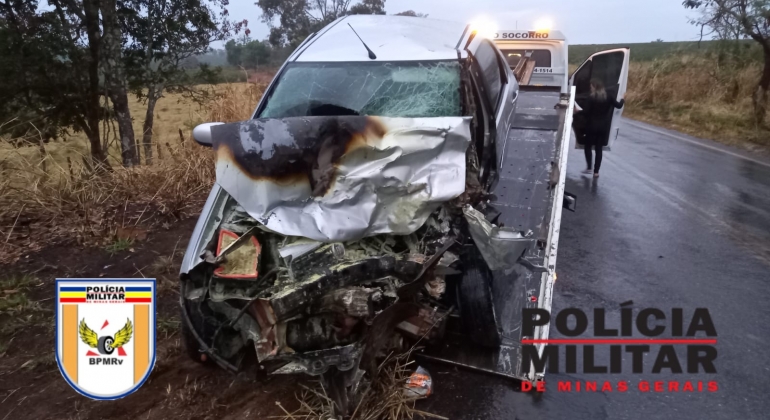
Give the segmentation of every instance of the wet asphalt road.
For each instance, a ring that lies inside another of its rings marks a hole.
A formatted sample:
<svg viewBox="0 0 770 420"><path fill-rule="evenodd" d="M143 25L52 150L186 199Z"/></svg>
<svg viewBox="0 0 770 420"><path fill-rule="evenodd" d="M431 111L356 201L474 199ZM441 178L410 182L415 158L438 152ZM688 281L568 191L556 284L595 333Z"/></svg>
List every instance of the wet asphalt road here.
<svg viewBox="0 0 770 420"><path fill-rule="evenodd" d="M577 213L565 212L563 217L554 298L554 311L574 306L590 313L597 307L606 308L609 327L618 326L619 304L632 299L635 314L640 308L657 307L669 313L672 307L685 308L685 329L695 308L708 307L718 334L716 374L650 373L657 351L655 346L645 357L645 374L632 374L628 354L624 354L622 374L546 374L546 393L539 400L517 391L512 381L435 364L430 366L435 384L434 395L418 407L454 419L770 419L770 218L770 160L710 142L626 119L613 151L605 153L600 179L580 174L585 165L582 149L570 151L566 190L578 195ZM642 392L636 387L640 381L718 381L718 392ZM560 380L628 382L628 392L558 392L555 385ZM608 346L600 347L596 359L598 364L608 364ZM684 346L676 346L682 365L686 367ZM670 326L661 337L671 337ZM590 326L585 338L594 338ZM552 338L564 337L552 329Z"/></svg>

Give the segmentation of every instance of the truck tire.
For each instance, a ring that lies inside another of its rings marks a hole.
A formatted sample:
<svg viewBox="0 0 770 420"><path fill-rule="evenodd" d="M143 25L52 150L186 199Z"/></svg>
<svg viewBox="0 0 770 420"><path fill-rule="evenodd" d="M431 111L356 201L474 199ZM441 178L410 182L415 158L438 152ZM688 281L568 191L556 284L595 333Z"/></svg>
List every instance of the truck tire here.
<svg viewBox="0 0 770 420"><path fill-rule="evenodd" d="M482 260L471 264L467 264L458 286L458 301L461 323L466 334L471 337L474 342L485 347L497 347L500 343L501 335L496 322L492 298L491 283L491 274Z"/></svg>

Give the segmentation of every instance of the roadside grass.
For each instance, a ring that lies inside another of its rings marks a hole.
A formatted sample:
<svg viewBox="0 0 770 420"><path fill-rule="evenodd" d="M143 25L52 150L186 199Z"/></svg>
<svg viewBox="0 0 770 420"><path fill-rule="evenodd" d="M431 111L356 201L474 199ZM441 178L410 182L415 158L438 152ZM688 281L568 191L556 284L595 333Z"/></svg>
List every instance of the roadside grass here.
<svg viewBox="0 0 770 420"><path fill-rule="evenodd" d="M179 332L180 328L181 322L178 316L162 316L158 319L156 328L158 332L159 338L164 339L168 339L175 336Z"/></svg>
<svg viewBox="0 0 770 420"><path fill-rule="evenodd" d="M125 238L117 238L116 240L105 247L105 250L112 255L116 253L124 251L129 249L133 244L133 240Z"/></svg>
<svg viewBox="0 0 770 420"><path fill-rule="evenodd" d="M23 313L29 310L39 310L39 303L30 300L27 294L34 284L40 284L39 280L32 276L26 275L14 275L0 280L0 314L15 315Z"/></svg>
<svg viewBox="0 0 770 420"><path fill-rule="evenodd" d="M759 63L750 62L739 64L730 61L722 62L708 54L680 53L664 55L651 61L631 61L629 69L629 79L624 116L656 125L680 131L698 137L710 139L721 143L767 153L770 149L770 110L767 117L765 126L759 126L754 122L751 96L757 85L761 72ZM570 75L577 69L578 64L570 64Z"/></svg>
<svg viewBox="0 0 770 420"><path fill-rule="evenodd" d="M4 356L9 349L17 334L26 331L33 327L39 327L53 330L53 318L49 309L44 308L40 301L33 300L31 294L35 288L42 286L41 281L34 276L26 275L13 275L0 278L0 357Z"/></svg>
<svg viewBox="0 0 770 420"><path fill-rule="evenodd" d="M37 250L57 239L71 240L79 244L99 245L114 253L124 248L128 243L108 240L118 228L144 225L151 226L181 219L199 211L215 179L213 153L211 149L200 146L191 139L191 128L204 121L232 122L249 118L266 85L241 83L214 86L215 94L204 108L169 94L159 102L155 123L153 164L127 168L120 167L118 146L111 135L109 149L112 171L100 172L89 169L86 139L79 134L38 146L12 147L8 141L0 141L0 263L14 263L23 253ZM137 139L141 138L140 122L144 119L140 104L131 101Z"/></svg>
<svg viewBox="0 0 770 420"><path fill-rule="evenodd" d="M178 279L178 275L182 256L177 253L174 255L164 256L160 256L150 265L150 273L156 278L157 284L158 294L161 295L172 292L177 292L179 286Z"/></svg>
<svg viewBox="0 0 770 420"><path fill-rule="evenodd" d="M758 63L751 63L740 66L728 62L720 64L718 60L704 55L679 55L644 63L632 63L629 72L629 86L626 98L628 105L628 116L638 119L698 136L708 138L727 144L765 151L770 145L770 113L766 117L766 126L758 126L753 117L752 95L759 79L761 69Z"/></svg>

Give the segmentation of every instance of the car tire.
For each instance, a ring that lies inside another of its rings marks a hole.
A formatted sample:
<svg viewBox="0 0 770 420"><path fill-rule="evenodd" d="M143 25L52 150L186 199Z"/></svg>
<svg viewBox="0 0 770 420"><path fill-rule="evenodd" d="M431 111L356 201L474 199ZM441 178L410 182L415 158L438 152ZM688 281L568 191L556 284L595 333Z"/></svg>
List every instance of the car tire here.
<svg viewBox="0 0 770 420"><path fill-rule="evenodd" d="M181 314L182 319L181 326L181 330L182 344L186 353L191 360L201 364L208 365L212 363L211 359L202 349L202 347L185 318L185 313ZM202 340L211 339L213 336L213 332L208 338L205 332L205 321L192 310L189 304L185 304L184 308L179 309L185 311L195 331Z"/></svg>
<svg viewBox="0 0 770 420"><path fill-rule="evenodd" d="M109 336L104 336L99 338L97 344L97 349L99 353L105 355L109 355L113 353L115 349L111 346L114 341L113 337Z"/></svg>
<svg viewBox="0 0 770 420"><path fill-rule="evenodd" d="M474 258L466 266L458 285L458 304L460 311L461 324L466 334L476 343L485 347L496 347L500 345L501 335L496 322L493 304L491 286L491 274L483 260Z"/></svg>

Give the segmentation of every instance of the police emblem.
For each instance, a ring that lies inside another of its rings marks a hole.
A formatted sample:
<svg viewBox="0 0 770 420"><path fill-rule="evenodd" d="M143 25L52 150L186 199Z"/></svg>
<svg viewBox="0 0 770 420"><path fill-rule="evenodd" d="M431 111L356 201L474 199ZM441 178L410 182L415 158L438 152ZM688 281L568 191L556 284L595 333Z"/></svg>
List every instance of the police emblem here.
<svg viewBox="0 0 770 420"><path fill-rule="evenodd" d="M56 356L60 371L67 382L81 394L94 399L109 400L121 398L136 391L150 375L155 359L155 279L57 279Z"/></svg>

